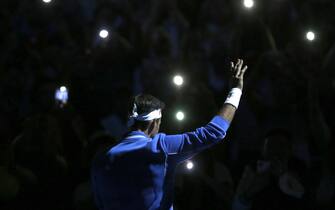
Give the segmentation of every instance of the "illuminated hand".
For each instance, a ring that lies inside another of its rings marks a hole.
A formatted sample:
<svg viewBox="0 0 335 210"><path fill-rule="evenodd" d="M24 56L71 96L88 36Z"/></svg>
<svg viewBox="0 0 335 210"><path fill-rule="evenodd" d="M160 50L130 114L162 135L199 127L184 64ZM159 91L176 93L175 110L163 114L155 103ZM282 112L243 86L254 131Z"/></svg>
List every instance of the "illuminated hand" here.
<svg viewBox="0 0 335 210"><path fill-rule="evenodd" d="M243 87L243 81L244 75L248 67L249 66L243 66L243 61L242 59L238 59L236 64L235 65L232 61L231 64L231 69L232 83L233 87L240 88L242 91Z"/></svg>

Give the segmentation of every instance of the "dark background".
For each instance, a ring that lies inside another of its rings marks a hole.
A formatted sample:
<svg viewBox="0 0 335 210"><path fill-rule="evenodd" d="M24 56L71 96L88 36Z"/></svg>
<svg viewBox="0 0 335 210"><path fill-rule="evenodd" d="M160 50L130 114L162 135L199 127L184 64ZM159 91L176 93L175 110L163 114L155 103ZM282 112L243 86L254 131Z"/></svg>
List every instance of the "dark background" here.
<svg viewBox="0 0 335 210"><path fill-rule="evenodd" d="M39 0L1 0L0 5L0 197L0 210L15 209L94 209L89 183L89 173L90 161L98 145L116 142L126 130L128 108L131 97L142 92L153 94L168 104L163 116L162 131L170 134L191 130L208 122L224 101L229 90L228 82L230 62L242 57L249 67L246 77L244 92L240 107L228 133L225 142L193 158L195 166L192 171L186 171L182 165L177 176L175 209L230 209L245 166L259 158L265 134L274 129L284 129L291 134L292 156L304 165L303 172L305 193L303 209L334 209L335 182L334 159L334 116L335 0L257 0L254 8L248 10L243 7L242 1L234 0L131 0L54 0L48 5ZM62 107L54 101L54 90L63 84L68 87L70 96L69 103ZM176 72L184 76L185 83L180 89L173 86L172 79ZM316 33L316 40L310 43L304 36L309 29ZM175 121L176 110L184 110L186 117L182 122ZM101 39L98 35L102 28L109 29L109 38ZM289 202L282 202L287 206L282 209L293 208Z"/></svg>

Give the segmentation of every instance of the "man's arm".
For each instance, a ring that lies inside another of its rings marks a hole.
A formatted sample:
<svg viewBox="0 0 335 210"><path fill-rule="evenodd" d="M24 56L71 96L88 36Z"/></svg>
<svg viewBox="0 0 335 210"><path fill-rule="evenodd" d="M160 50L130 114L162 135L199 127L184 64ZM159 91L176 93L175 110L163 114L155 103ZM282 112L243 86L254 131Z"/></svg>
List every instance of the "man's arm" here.
<svg viewBox="0 0 335 210"><path fill-rule="evenodd" d="M162 150L169 155L180 154L192 154L196 153L213 145L221 140L225 137L227 130L234 116L235 112L238 107L239 101L242 93L243 83L243 77L247 67L242 68L243 66L243 61L239 59L236 65L233 63L231 63L232 83L232 87L233 87L228 96L218 115L213 118L206 126L198 128L195 131L177 135L158 135L153 139L160 142L159 144Z"/></svg>
<svg viewBox="0 0 335 210"><path fill-rule="evenodd" d="M243 60L239 59L235 65L232 61L231 65L231 69L232 79L231 77L232 83L232 89L228 96L227 100L226 101L220 110L219 113L220 116L230 123L231 123L233 119L239 103L239 100L241 96L243 88L243 82L244 74L246 71L248 67L246 66L243 67Z"/></svg>

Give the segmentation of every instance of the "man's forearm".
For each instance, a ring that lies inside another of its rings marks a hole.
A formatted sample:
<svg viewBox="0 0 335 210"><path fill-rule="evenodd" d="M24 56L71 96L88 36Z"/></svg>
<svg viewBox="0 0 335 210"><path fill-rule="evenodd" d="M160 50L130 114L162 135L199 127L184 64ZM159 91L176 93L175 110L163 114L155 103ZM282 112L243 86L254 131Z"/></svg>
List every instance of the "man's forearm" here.
<svg viewBox="0 0 335 210"><path fill-rule="evenodd" d="M245 65L243 69L243 60L239 59L236 65L232 62L231 65L232 81L233 87L230 91L224 104L220 110L219 113L220 116L230 123L231 123L234 117L236 111L239 105L240 99L242 94L243 86L243 80L244 74L247 69L247 65L246 67Z"/></svg>
<svg viewBox="0 0 335 210"><path fill-rule="evenodd" d="M226 100L219 113L219 115L229 122L230 124L233 119L236 111L239 105L240 100L242 93L242 86L238 86L236 87L231 89L231 90L228 95Z"/></svg>
<svg viewBox="0 0 335 210"><path fill-rule="evenodd" d="M235 113L237 109L233 105L226 103L222 106L222 107L219 112L219 116L220 116L230 123L231 123L234 117Z"/></svg>

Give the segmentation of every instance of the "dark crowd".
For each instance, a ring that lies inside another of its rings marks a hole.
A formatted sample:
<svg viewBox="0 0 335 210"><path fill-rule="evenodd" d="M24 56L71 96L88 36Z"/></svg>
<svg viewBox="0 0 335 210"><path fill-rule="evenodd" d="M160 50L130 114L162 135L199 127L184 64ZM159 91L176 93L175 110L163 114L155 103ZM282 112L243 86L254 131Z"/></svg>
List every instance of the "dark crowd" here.
<svg viewBox="0 0 335 210"><path fill-rule="evenodd" d="M115 145L127 130L127 117L132 96L141 93L149 93L163 100L167 106L163 113L162 132L173 134L192 130L207 123L223 103L229 90L229 64L239 58L243 58L249 67L240 106L224 142L192 158L195 167L189 171L181 164L176 178L174 206L176 210L219 210L223 209L242 210L309 210L335 209L335 145L334 138L335 42L335 0L257 0L253 9L244 9L242 1L236 0L54 0L47 4L40 0L1 0L0 6L0 210L7 210L68 210L96 210L90 187L90 162L98 150ZM63 85L69 89L69 100L65 105L55 100L55 90ZM184 75L185 83L182 88L175 87L171 81L175 74ZM174 114L178 110L185 110L185 120L181 122L176 121ZM315 30L316 40L310 43L305 37L307 30ZM101 28L109 31L109 38L103 39L98 35Z"/></svg>

